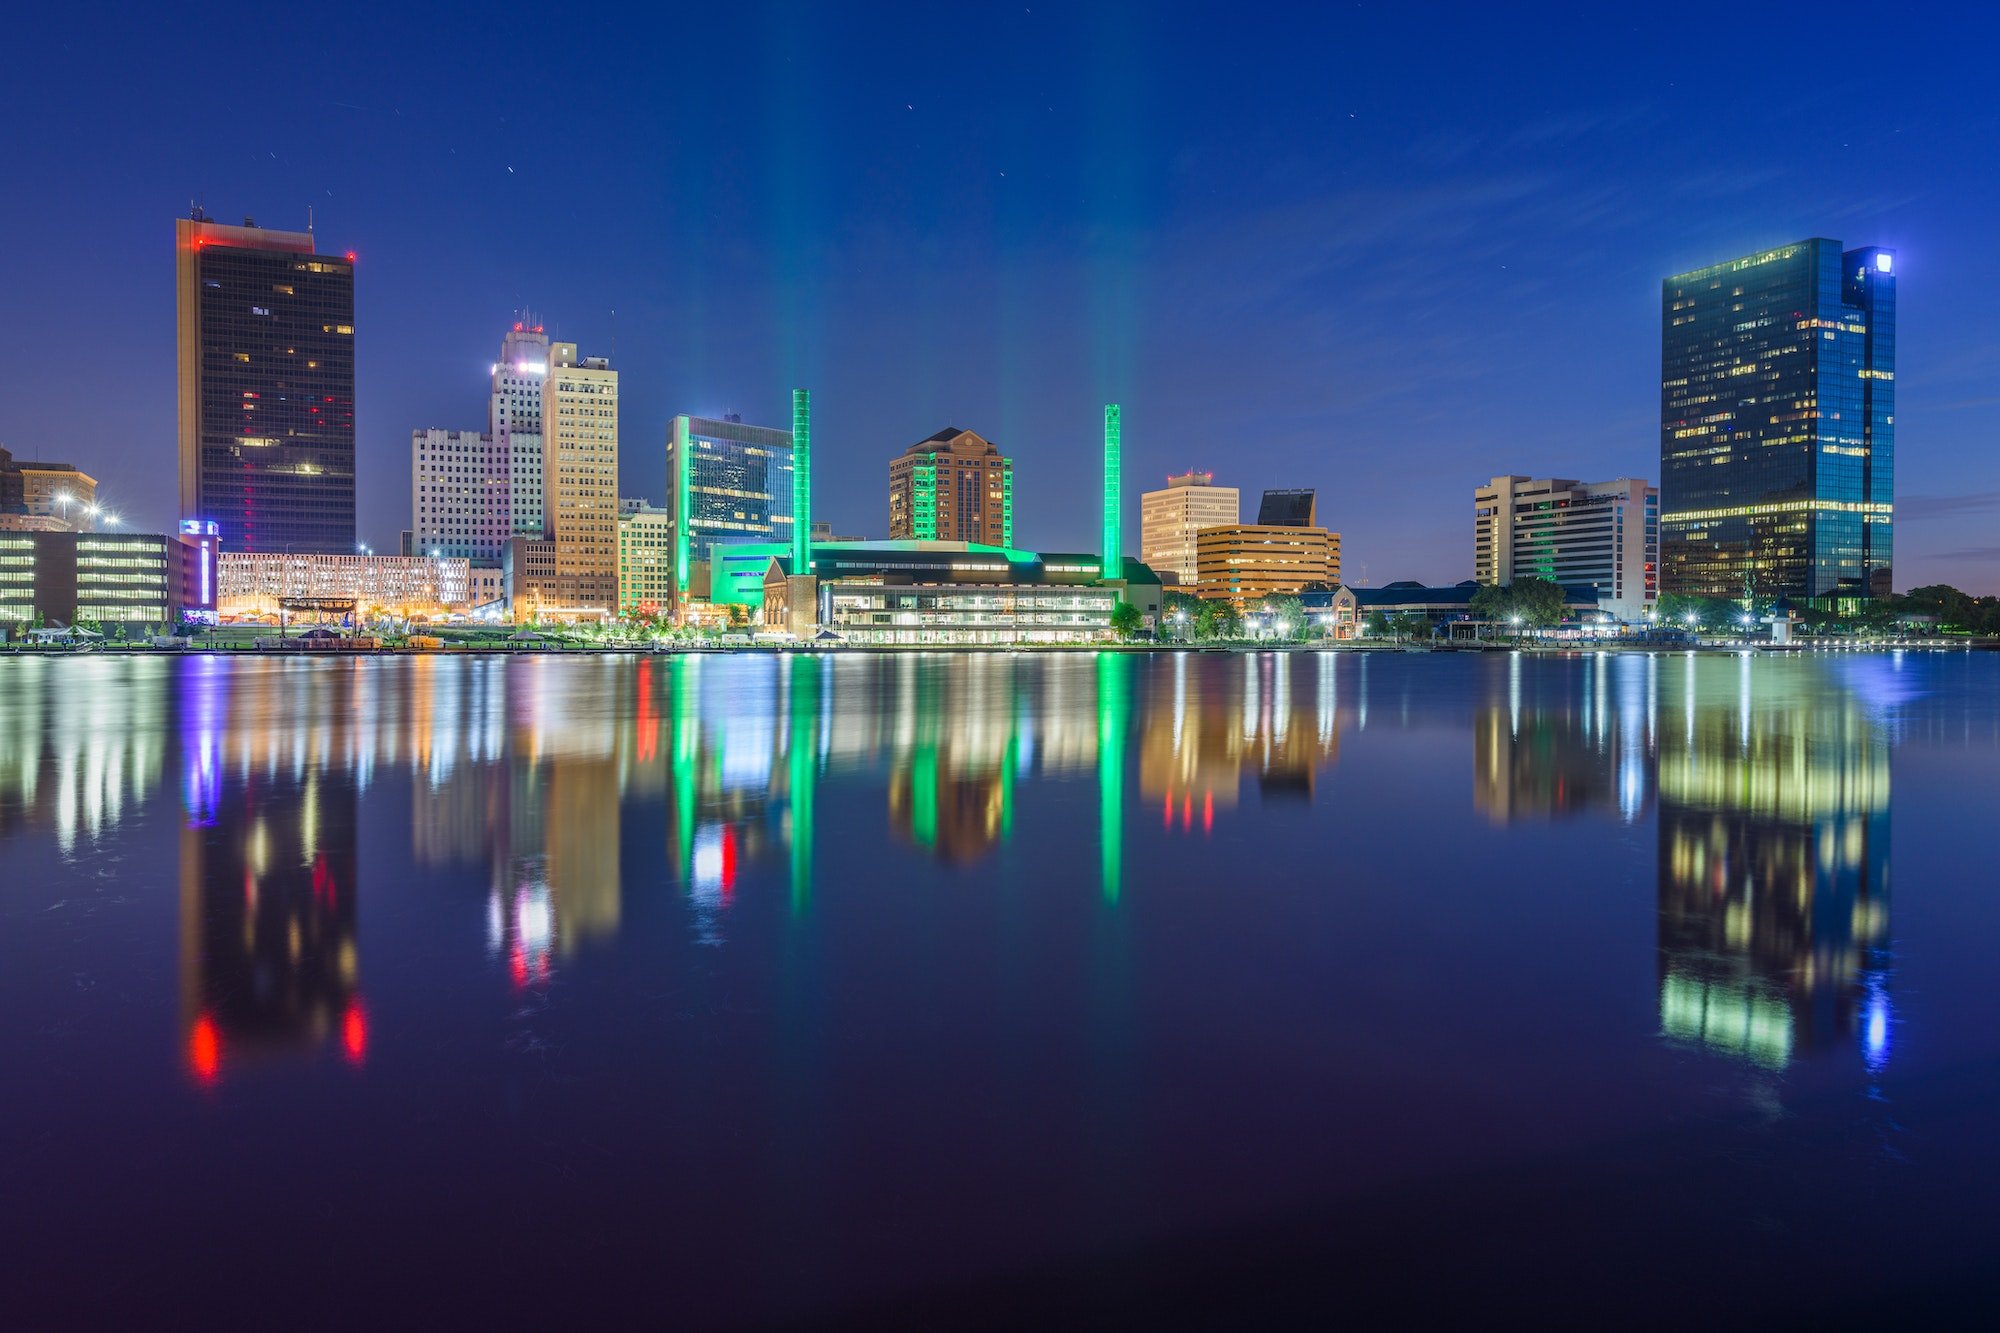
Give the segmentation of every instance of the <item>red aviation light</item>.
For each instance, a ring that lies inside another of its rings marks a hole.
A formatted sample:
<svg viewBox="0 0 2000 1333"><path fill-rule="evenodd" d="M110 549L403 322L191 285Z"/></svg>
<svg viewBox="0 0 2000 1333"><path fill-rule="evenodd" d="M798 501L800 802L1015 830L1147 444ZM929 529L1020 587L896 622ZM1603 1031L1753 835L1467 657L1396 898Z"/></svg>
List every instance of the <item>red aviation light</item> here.
<svg viewBox="0 0 2000 1333"><path fill-rule="evenodd" d="M346 252L346 260L351 264L357 260L357 253L351 250Z"/></svg>

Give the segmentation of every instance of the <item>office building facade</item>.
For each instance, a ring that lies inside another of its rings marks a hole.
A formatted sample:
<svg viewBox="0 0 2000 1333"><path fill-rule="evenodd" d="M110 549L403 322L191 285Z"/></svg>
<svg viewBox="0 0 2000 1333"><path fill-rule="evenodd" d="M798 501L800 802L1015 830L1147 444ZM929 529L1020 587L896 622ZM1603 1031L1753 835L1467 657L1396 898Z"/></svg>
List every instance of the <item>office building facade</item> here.
<svg viewBox="0 0 2000 1333"><path fill-rule="evenodd" d="M555 567L553 598L562 607L592 613L615 608L618 595L617 543L619 434L618 421L618 374L604 357L580 357L575 343L552 342L549 371L542 387L544 531L554 545Z"/></svg>
<svg viewBox="0 0 2000 1333"><path fill-rule="evenodd" d="M710 560L714 545L741 542L793 541L794 476L793 433L787 430L744 424L736 417L716 419L681 414L672 421L667 442L668 507L673 530L676 589L686 591L692 565Z"/></svg>
<svg viewBox="0 0 2000 1333"><path fill-rule="evenodd" d="M1781 597L1824 605L1889 594L1892 579L1895 337L1895 255L1881 246L1844 250L1838 241L1814 238L1667 278L1662 296L1661 469L1662 591L1765 602Z"/></svg>
<svg viewBox="0 0 2000 1333"><path fill-rule="evenodd" d="M175 628L185 603L185 565L191 551L173 536L133 533L49 531L20 532L0 531L0 624L18 628L39 620L48 628L91 623L108 633L126 630L150 632Z"/></svg>
<svg viewBox="0 0 2000 1333"><path fill-rule="evenodd" d="M507 444L489 433L432 428L412 432L412 524L408 555L463 557L480 563L497 564L512 533L511 513L512 461Z"/></svg>
<svg viewBox="0 0 2000 1333"><path fill-rule="evenodd" d="M230 552L225 546L217 560L217 611L221 617L279 615L282 600L352 600L356 616L365 618L379 612L394 615L437 615L468 611L470 604L470 562L465 559L346 554L336 555Z"/></svg>
<svg viewBox="0 0 2000 1333"><path fill-rule="evenodd" d="M1168 477L1166 488L1142 494L1141 559L1166 581L1189 587L1197 582L1196 534L1203 528L1234 525L1240 520L1240 493L1236 487L1215 486L1212 473L1191 471Z"/></svg>
<svg viewBox="0 0 2000 1333"><path fill-rule="evenodd" d="M1238 610L1248 609L1269 596L1294 595L1311 584L1334 585L1340 578L1340 535L1317 526L1316 491L1310 488L1267 489L1261 496L1257 523L1207 527L1196 535L1196 595L1206 599L1230 601Z"/></svg>
<svg viewBox="0 0 2000 1333"><path fill-rule="evenodd" d="M19 460L8 450L0 446L0 530L60 530L81 531L99 526L95 480L71 464Z"/></svg>
<svg viewBox="0 0 2000 1333"><path fill-rule="evenodd" d="M673 512L669 509L651 506L642 501L622 500L618 523L619 547L619 587L618 610L620 615L658 615L675 605L675 550Z"/></svg>
<svg viewBox="0 0 2000 1333"><path fill-rule="evenodd" d="M1530 575L1567 586L1588 585L1598 589L1600 608L1623 621L1639 623L1655 608L1658 590L1658 490L1643 480L1624 478L1598 483L1509 475L1496 477L1474 492L1474 578L1477 583L1503 586Z"/></svg>
<svg viewBox="0 0 2000 1333"><path fill-rule="evenodd" d="M500 355L492 367L488 431L509 462L509 520L513 532L537 538L544 534L542 413L543 389L550 366L550 341L542 326L517 321L504 337Z"/></svg>
<svg viewBox="0 0 2000 1333"><path fill-rule="evenodd" d="M890 463L890 539L960 541L1001 546L1011 546L1013 529L1012 462L993 444L971 431L949 427L907 449Z"/></svg>
<svg viewBox="0 0 2000 1333"><path fill-rule="evenodd" d="M352 258L318 254L313 235L216 224L197 212L176 222L178 337L180 515L217 522L225 548L236 551L352 552L355 548L354 291Z"/></svg>

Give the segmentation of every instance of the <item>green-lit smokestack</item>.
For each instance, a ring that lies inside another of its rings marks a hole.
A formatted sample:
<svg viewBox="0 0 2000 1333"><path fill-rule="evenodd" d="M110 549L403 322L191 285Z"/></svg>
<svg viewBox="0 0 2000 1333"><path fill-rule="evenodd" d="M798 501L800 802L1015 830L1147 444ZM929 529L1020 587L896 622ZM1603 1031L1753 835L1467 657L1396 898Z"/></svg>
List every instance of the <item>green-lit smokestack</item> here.
<svg viewBox="0 0 2000 1333"><path fill-rule="evenodd" d="M691 468L689 419L686 415L675 416L672 426L672 476L670 480L673 489L674 507L675 578L679 606L685 607L689 585L690 546L691 538L690 472Z"/></svg>
<svg viewBox="0 0 2000 1333"><path fill-rule="evenodd" d="M1101 578L1106 579L1122 578L1121 508L1120 407L1116 403L1105 406L1104 425L1104 495Z"/></svg>
<svg viewBox="0 0 2000 1333"><path fill-rule="evenodd" d="M811 574L811 484L809 391L798 387L792 393L793 411L792 441L793 455L792 508L793 512L792 575L798 576Z"/></svg>

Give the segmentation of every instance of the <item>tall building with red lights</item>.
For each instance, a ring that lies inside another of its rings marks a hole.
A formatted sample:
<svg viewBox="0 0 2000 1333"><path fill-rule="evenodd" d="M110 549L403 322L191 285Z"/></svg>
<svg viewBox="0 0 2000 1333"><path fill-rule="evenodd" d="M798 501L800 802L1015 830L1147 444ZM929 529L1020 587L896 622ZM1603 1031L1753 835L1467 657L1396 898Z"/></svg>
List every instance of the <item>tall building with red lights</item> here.
<svg viewBox="0 0 2000 1333"><path fill-rule="evenodd" d="M224 549L241 552L351 553L355 550L355 393L353 257L318 254L313 235L215 223L198 210L176 223L178 338L180 517L216 523Z"/></svg>

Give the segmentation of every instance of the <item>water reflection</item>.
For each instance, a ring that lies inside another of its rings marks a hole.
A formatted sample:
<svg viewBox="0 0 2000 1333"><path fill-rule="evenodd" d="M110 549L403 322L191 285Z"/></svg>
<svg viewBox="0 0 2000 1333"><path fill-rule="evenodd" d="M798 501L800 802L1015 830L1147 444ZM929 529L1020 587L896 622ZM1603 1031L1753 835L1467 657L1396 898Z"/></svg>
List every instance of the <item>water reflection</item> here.
<svg viewBox="0 0 2000 1333"><path fill-rule="evenodd" d="M359 1061L368 1041L358 962L359 828L371 789L391 774L408 792L409 863L483 884L486 949L516 987L536 987L617 940L638 895L671 894L699 943L726 945L740 885L777 886L784 912L809 913L820 873L863 884L904 855L954 871L977 870L1016 837L1089 873L1102 904L1120 904L1137 839L1205 838L1246 809L1322 801L1347 739L1357 745L1377 731L1444 725L1469 733L1473 807L1495 826L1595 817L1637 826L1657 809L1659 1031L1672 1042L1769 1067L1851 1040L1871 1067L1886 1060L1895 1029L1887 983L1890 732L1914 695L1894 660L1812 663L1628 655L1570 662L1388 663L1317 654L1024 655L300 662L12 662L0 680L0 838L48 837L64 856L77 855L149 805L178 796L182 1031L188 1067L206 1080L255 1052L334 1048ZM821 803L839 793L838 851L816 849ZM1463 694L1424 701L1425 672L1446 673ZM856 798L880 802L883 824L851 824ZM1055 802L1023 812L1026 793L1045 787Z"/></svg>
<svg viewBox="0 0 2000 1333"><path fill-rule="evenodd" d="M1830 694L1799 673L1753 671L1747 658L1734 674L1683 668L1676 672L1681 717L1663 730L1660 748L1659 894L1661 1024L1667 1036L1776 1068L1803 1052L1858 1038L1864 1060L1873 1068L1888 1057L1892 1026L1887 986L1890 776L1889 739L1852 694Z"/></svg>
<svg viewBox="0 0 2000 1333"><path fill-rule="evenodd" d="M1635 822L1652 803L1658 657L1599 655L1570 673L1528 675L1526 660L1515 656L1507 661L1504 690L1495 688L1480 706L1474 726L1474 806L1496 824L1594 814Z"/></svg>
<svg viewBox="0 0 2000 1333"><path fill-rule="evenodd" d="M270 696L230 690L231 674L205 663L180 681L183 824L179 837L180 945L180 1012L187 1069L200 1081L212 1082L243 1060L319 1047L334 1038L346 1059L358 1063L366 1056L367 1022L358 987L358 788L345 778L355 752L349 735L357 709L359 677L352 673L297 673L283 693L283 724Z"/></svg>

